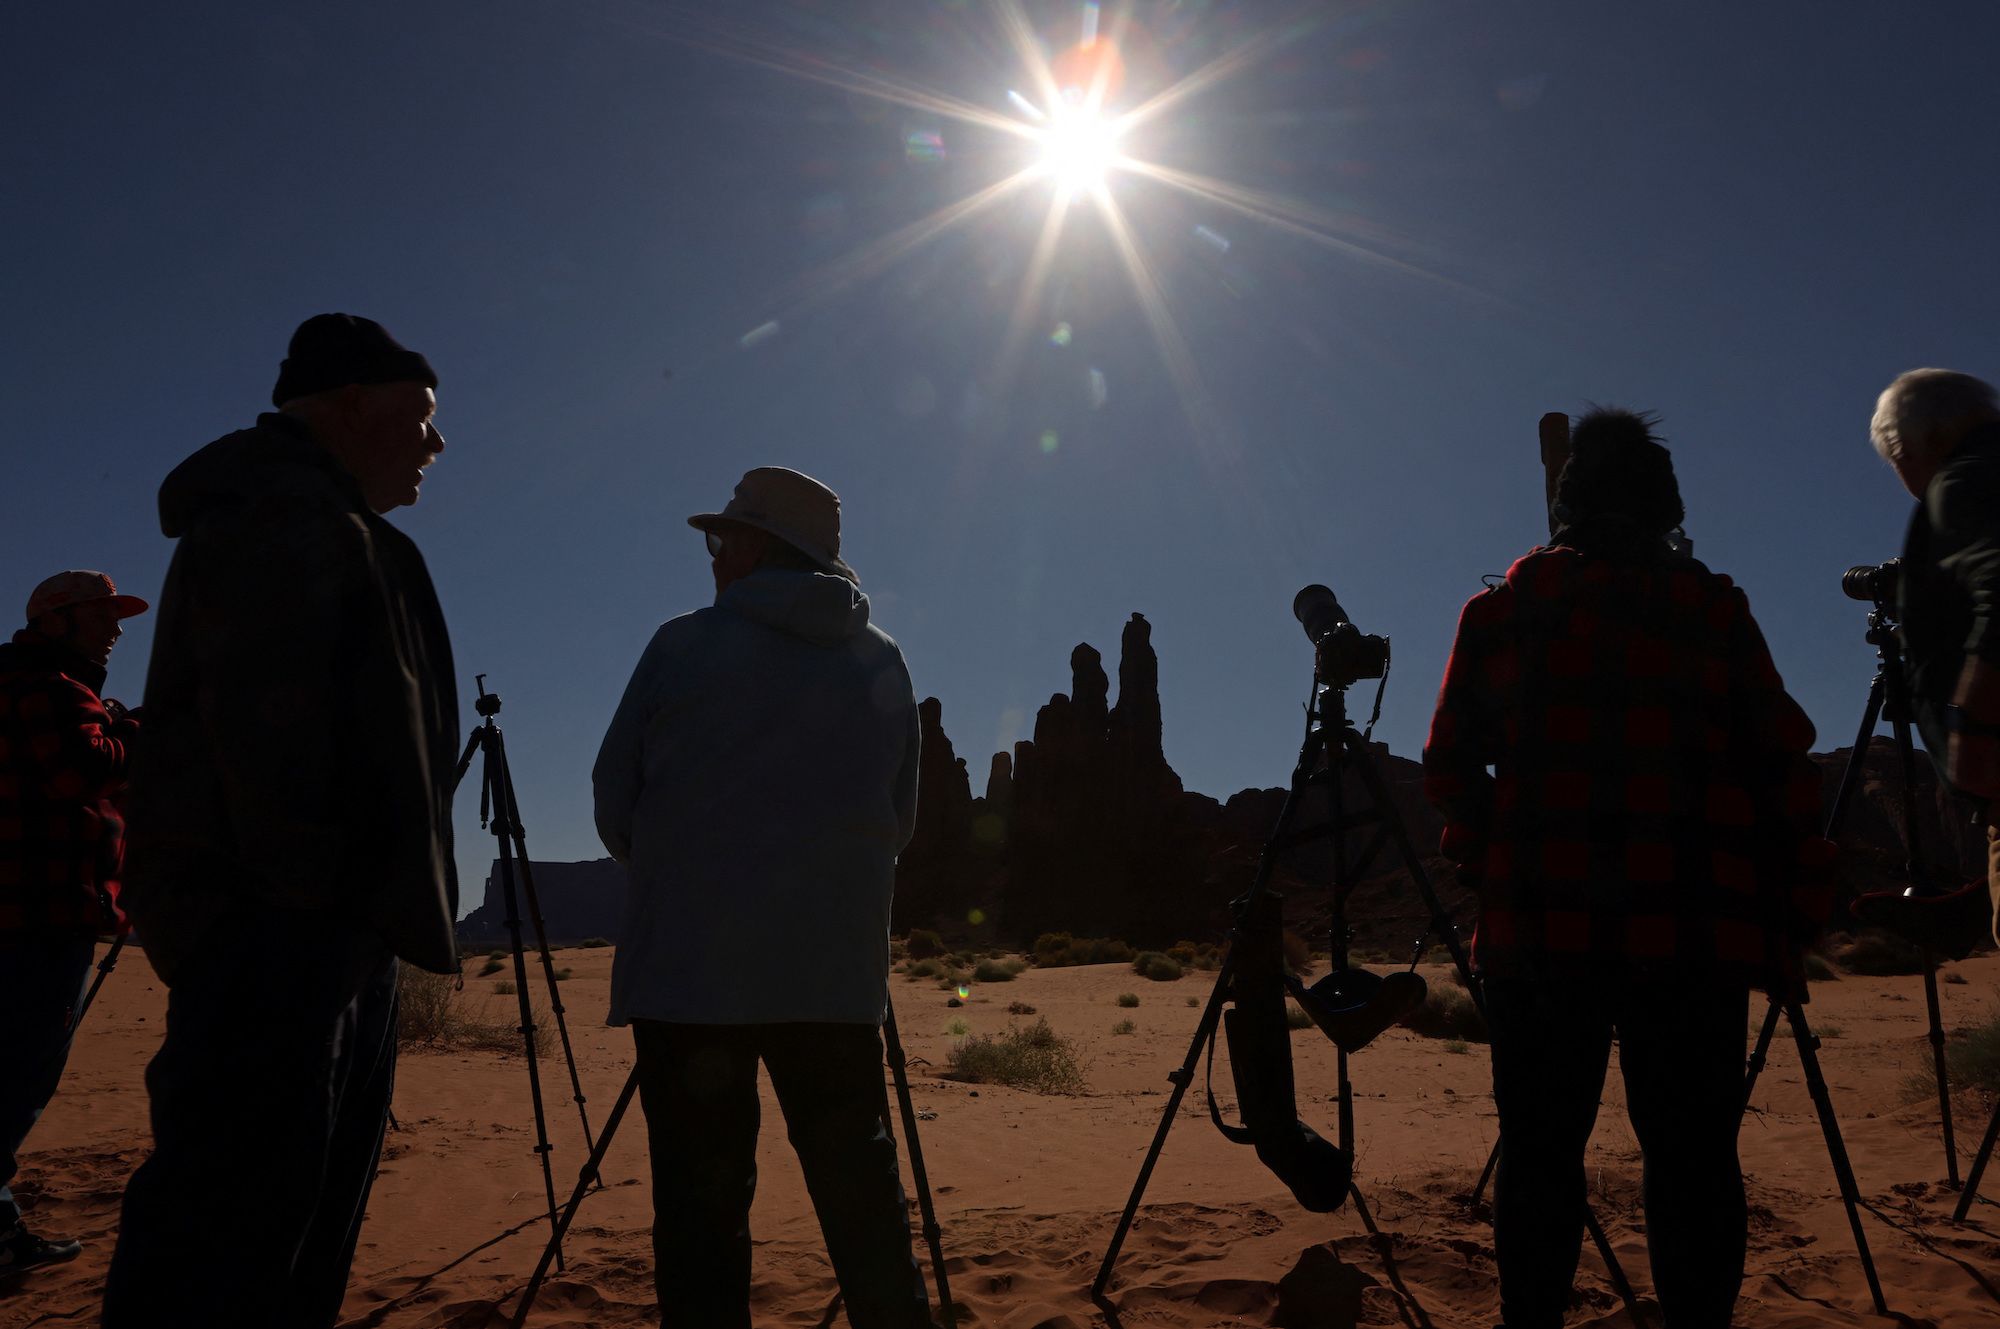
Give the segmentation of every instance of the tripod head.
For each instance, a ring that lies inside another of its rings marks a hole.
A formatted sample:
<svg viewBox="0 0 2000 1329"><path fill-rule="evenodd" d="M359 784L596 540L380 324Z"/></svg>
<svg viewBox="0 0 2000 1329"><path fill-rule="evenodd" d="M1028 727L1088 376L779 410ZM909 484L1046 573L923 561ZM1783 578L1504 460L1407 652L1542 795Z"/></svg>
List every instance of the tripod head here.
<svg viewBox="0 0 2000 1329"><path fill-rule="evenodd" d="M475 675L478 692L475 702L475 711L482 717L490 719L498 714L501 709L502 701L498 694L488 692L484 684L485 674Z"/></svg>

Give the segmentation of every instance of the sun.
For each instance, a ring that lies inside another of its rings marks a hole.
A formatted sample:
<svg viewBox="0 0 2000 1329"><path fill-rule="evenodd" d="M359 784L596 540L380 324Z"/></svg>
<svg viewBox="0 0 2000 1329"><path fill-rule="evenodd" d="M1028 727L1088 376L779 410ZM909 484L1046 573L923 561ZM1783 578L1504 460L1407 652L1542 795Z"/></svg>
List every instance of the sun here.
<svg viewBox="0 0 2000 1329"><path fill-rule="evenodd" d="M1118 149L1119 127L1116 121L1101 114L1094 106L1058 104L1046 123L1035 130L1039 169L1064 193L1093 192L1102 186L1107 174L1122 160Z"/></svg>

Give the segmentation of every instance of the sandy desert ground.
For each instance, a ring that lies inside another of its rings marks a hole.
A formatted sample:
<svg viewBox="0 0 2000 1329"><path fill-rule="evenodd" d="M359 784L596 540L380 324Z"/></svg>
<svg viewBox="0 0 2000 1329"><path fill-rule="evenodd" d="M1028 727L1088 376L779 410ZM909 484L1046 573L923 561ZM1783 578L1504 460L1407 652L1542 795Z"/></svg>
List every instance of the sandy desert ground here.
<svg viewBox="0 0 2000 1329"><path fill-rule="evenodd" d="M1490 1326L1498 1313L1490 1229L1466 1199L1495 1134L1483 1047L1457 1052L1398 1028L1356 1057L1358 1179L1386 1242L1372 1242L1352 1206L1329 1216L1304 1213L1246 1149L1228 1144L1208 1125L1199 1091L1186 1099L1103 1309L1086 1292L1156 1124L1212 975L1150 983L1123 965L1028 971L1011 983L980 985L958 1011L932 981L894 980L896 1005L913 1068L913 1086L961 1324L1052 1329L1105 1324L1183 1329L1280 1324ZM1822 1054L1866 1203L1865 1222L1893 1316L1873 1315L1793 1046L1781 1040L1741 1134L1753 1211L1748 1277L1738 1323L1763 1329L1877 1325L2000 1326L2000 1174L1991 1174L1967 1225L1953 1226L1934 1106L1904 1104L1902 1081L1928 1065L1919 978L1851 978L1815 985L1812 1017L1829 1031ZM403 1058L392 1132L345 1307L344 1326L470 1328L505 1323L547 1232L524 1065L519 1056L415 1051ZM139 955L129 956L93 1010L61 1091L31 1140L20 1188L38 1229L86 1239L80 1261L26 1277L0 1296L0 1326L92 1325L124 1180L148 1148L142 1069L161 1035L165 992ZM530 1323L544 1328L652 1323L645 1134L635 1114L611 1146L605 1190L590 1197L568 1242L568 1269L548 1284ZM834 1290L818 1230L767 1091L754 1294L759 1325L822 1325ZM1059 1098L941 1080L955 1018L979 1033L1004 1030L1011 1001L1027 1002L1087 1050L1089 1093ZM632 1061L627 1034L603 1027L611 951L564 951L575 976L563 987L594 1125L601 1126ZM1638 1159L1614 1072L1592 1151L1594 1203L1644 1303L1649 1282L1638 1206ZM1333 1050L1315 1030L1295 1033L1302 1113L1332 1134ZM546 1068L559 1190L566 1195L586 1152L564 1073ZM1956 965L1967 982L1944 985L1946 1021L1988 1011L2000 994L2000 956ZM1571 1325L1632 1325L1587 1248ZM468 980L465 1000L501 1020L513 1000L491 992L496 976ZM1968 1160L1991 1105L1961 1099L1959 1150Z"/></svg>

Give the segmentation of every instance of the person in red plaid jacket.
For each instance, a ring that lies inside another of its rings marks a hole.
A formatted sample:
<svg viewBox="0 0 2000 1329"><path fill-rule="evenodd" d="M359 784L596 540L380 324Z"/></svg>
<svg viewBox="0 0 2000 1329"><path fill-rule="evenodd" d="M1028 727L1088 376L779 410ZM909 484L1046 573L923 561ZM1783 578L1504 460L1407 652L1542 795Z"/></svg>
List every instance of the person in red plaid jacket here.
<svg viewBox="0 0 2000 1329"><path fill-rule="evenodd" d="M116 701L100 700L110 654L125 618L147 609L146 601L118 594L110 578L95 571L67 571L43 581L28 598L27 625L0 647L0 1281L38 1265L76 1257L80 1242L42 1238L29 1231L9 1185L18 1171L18 1152L60 1080L98 936L123 933L126 922L117 901L124 827L117 801L124 788L128 748L138 726Z"/></svg>
<svg viewBox="0 0 2000 1329"><path fill-rule="evenodd" d="M1824 870L1832 848L1816 835L1822 785L1808 754L1815 730L1784 688L1741 589L1673 547L1684 512L1670 457L1644 417L1607 409L1582 418L1557 487L1553 545L1531 551L1463 610L1424 754L1427 793L1446 819L1442 848L1481 902L1473 949L1489 1019L1501 1145L1494 1218L1505 1329L1543 1329L1563 1323L1581 1247L1585 1159L1615 1031L1633 1126L1642 1150L1649 1251L1659 1300L1672 1329L1727 1327L1742 1278L1747 1206L1736 1152L1750 988L1786 991L1798 980L1800 947L1824 913Z"/></svg>

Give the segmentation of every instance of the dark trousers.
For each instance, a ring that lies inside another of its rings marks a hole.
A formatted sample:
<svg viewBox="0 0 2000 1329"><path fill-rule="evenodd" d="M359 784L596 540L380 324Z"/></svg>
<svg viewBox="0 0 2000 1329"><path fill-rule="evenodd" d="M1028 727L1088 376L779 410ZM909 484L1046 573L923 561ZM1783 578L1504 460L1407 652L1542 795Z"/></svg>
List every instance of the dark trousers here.
<svg viewBox="0 0 2000 1329"><path fill-rule="evenodd" d="M749 1217L756 1181L756 1145L759 1127L758 1062L767 1067L824 1234L850 1323L857 1329L930 1329L925 1283L914 1261L895 1141L887 1116L883 1046L876 1026L842 1024L693 1025L634 1020L641 1099L647 1121L654 1192L656 1289L666 1329L750 1329L751 1252Z"/></svg>
<svg viewBox="0 0 2000 1329"><path fill-rule="evenodd" d="M1505 1329L1550 1329L1563 1323L1580 1254L1586 1185L1584 1161L1616 1031L1631 1121L1643 1153L1643 1196L1653 1283L1669 1329L1726 1329L1743 1278L1747 1209L1736 1145L1743 1105L1748 989L1695 982L1662 984L1495 980L1485 984L1501 1142L1495 1199L1495 1237Z"/></svg>
<svg viewBox="0 0 2000 1329"><path fill-rule="evenodd" d="M251 1324L278 1329L321 1329L337 1319L383 1137L394 1076L397 962L380 938L354 925L316 915L268 915L221 925L169 991L166 1039L146 1072L155 1148L129 1182L104 1303L104 1329L176 1329Z"/></svg>
<svg viewBox="0 0 2000 1329"><path fill-rule="evenodd" d="M94 938L58 934L46 936L19 936L0 943L0 1235L12 1230L23 1217L9 1186L18 1172L18 1151L59 1084L69 1049L67 1033L86 987L94 954Z"/></svg>

